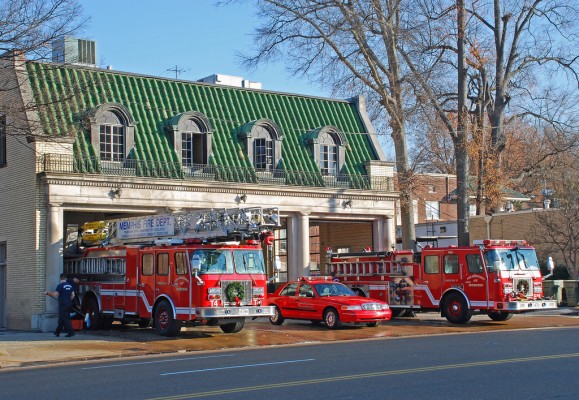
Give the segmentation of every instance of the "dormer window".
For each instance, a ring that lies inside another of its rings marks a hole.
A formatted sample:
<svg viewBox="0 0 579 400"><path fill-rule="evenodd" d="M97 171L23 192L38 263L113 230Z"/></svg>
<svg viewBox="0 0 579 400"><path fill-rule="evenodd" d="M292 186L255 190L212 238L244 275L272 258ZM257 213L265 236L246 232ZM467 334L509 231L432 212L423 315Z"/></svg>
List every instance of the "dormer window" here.
<svg viewBox="0 0 579 400"><path fill-rule="evenodd" d="M305 142L319 167L322 175L333 176L337 175L341 172L345 162L345 150L347 142L342 134L334 126L326 126L312 131L308 132Z"/></svg>
<svg viewBox="0 0 579 400"><path fill-rule="evenodd" d="M272 120L262 119L245 124L241 129L239 136L245 143L248 154L248 158L252 161L254 168L259 171L272 171L278 168L278 165L281 159L281 145L283 137L279 128Z"/></svg>
<svg viewBox="0 0 579 400"><path fill-rule="evenodd" d="M204 166L208 164L212 147L212 134L213 130L209 119L202 113L191 111L176 116L170 119L164 128L170 135L176 154L180 157L182 165L187 167Z"/></svg>
<svg viewBox="0 0 579 400"><path fill-rule="evenodd" d="M125 157L125 127L118 115L111 111L107 111L103 113L102 118L99 122L100 140L100 159L106 161L123 161Z"/></svg>
<svg viewBox="0 0 579 400"><path fill-rule="evenodd" d="M95 150L98 151L101 161L122 162L126 160L134 144L134 130L135 124L133 119L128 110L122 105L115 103L108 103L99 106L91 112L89 118L91 129L91 142Z"/></svg>

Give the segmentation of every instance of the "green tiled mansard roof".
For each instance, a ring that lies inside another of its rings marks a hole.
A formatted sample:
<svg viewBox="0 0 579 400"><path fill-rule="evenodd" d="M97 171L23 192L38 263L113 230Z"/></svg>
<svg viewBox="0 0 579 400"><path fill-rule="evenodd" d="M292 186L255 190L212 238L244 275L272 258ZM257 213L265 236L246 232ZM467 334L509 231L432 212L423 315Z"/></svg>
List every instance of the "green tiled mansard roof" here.
<svg viewBox="0 0 579 400"><path fill-rule="evenodd" d="M83 117L97 106L107 103L117 103L126 107L136 121L134 147L130 155L132 159L175 163L179 160L163 127L172 118L185 112L194 111L204 114L209 120L213 128L212 155L209 164L225 167L253 168L238 134L243 125L254 120L267 119L275 122L283 132L282 155L284 171L320 171L304 142L308 132L327 125L335 126L342 132L348 143L344 173L351 174L365 174L364 162L378 159L365 132L355 104L345 101L319 98L257 90L252 90L138 75L114 71L80 67L28 62L27 67L34 99L39 106L39 115L45 134L60 136L75 136L74 152L76 156L85 159L98 156L92 147L88 128L83 126Z"/></svg>

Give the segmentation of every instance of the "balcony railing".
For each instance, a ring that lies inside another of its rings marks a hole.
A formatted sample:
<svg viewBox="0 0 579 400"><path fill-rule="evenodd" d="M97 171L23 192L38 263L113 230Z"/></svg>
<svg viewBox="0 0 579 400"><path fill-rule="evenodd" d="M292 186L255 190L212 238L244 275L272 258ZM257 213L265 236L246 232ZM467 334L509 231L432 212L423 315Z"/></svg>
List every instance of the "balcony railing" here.
<svg viewBox="0 0 579 400"><path fill-rule="evenodd" d="M241 167L229 167L210 165L199 165L185 166L180 163L157 161L126 160L122 162L105 161L95 158L76 158L68 155L52 154L46 154L37 159L37 172L105 175L110 176L143 177L174 179L179 179L191 181L214 181L227 182L258 183L270 185L280 185L357 189L364 190L393 191L393 177L372 177L365 175L338 174L329 176L323 175L319 172L274 170L258 170Z"/></svg>

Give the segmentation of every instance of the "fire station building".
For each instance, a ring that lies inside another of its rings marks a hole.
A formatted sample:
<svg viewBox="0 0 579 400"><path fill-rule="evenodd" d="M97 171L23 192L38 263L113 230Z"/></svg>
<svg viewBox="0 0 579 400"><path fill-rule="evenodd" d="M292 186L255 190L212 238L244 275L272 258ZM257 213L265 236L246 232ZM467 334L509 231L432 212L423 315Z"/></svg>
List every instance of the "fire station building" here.
<svg viewBox="0 0 579 400"><path fill-rule="evenodd" d="M273 248L268 249L268 261L278 257L282 265L281 281L323 270L327 247L335 251L359 251L368 246L377 251L390 249L395 240L395 203L399 195L393 189L393 163L386 160L365 109L364 97L338 100L207 83L155 77L115 71L64 59L50 63L27 61L24 55L6 54L0 57L0 183L0 327L25 330L46 330L57 309L57 303L42 295L45 290L54 290L61 272L69 234L88 221L189 210L258 207L278 207L282 218Z"/></svg>

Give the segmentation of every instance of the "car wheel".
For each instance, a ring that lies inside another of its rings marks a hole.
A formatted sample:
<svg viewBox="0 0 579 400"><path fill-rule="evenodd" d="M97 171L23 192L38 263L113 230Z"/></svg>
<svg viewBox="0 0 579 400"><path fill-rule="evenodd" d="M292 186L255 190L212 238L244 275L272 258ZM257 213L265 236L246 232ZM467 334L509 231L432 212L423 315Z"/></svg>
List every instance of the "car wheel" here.
<svg viewBox="0 0 579 400"><path fill-rule="evenodd" d="M380 325L380 321L374 321L376 322L372 322L365 324L369 327L378 327Z"/></svg>
<svg viewBox="0 0 579 400"><path fill-rule="evenodd" d="M329 329L338 329L342 324L340 320L338 312L335 309L331 308L327 310L326 310L324 314L324 321L326 325Z"/></svg>
<svg viewBox="0 0 579 400"><path fill-rule="evenodd" d="M275 305L274 314L274 315L269 317L270 323L274 325L282 325L285 319L284 318L281 313L280 309L276 306Z"/></svg>
<svg viewBox="0 0 579 400"><path fill-rule="evenodd" d="M457 293L450 293L444 302L443 311L445 316L449 322L457 324L463 324L468 322L471 318L473 314L472 310L468 309L468 306L465 298L461 295Z"/></svg>
<svg viewBox="0 0 579 400"><path fill-rule="evenodd" d="M494 321L506 321L512 318L513 314L508 312L502 311L498 311L496 312L489 312L488 316Z"/></svg>

